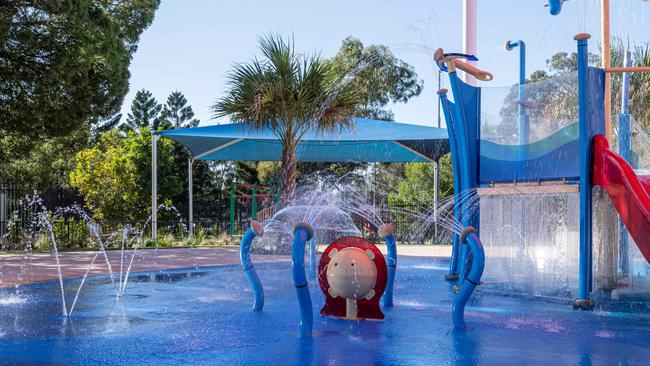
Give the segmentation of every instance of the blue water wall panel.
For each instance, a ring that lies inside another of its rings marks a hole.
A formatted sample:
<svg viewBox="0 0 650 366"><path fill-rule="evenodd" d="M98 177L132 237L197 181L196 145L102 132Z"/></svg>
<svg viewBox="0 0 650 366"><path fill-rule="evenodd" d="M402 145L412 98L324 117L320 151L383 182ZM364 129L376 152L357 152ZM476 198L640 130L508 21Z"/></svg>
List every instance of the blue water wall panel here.
<svg viewBox="0 0 650 366"><path fill-rule="evenodd" d="M575 180L579 175L578 170L579 166L578 153L579 145L578 138L578 122L569 125L542 140L523 145L503 145L487 140L480 141L480 183L484 184L504 182L515 182L557 180Z"/></svg>
<svg viewBox="0 0 650 366"><path fill-rule="evenodd" d="M479 141L479 150L478 175L480 184L515 182L560 180L577 180L579 176L579 149L578 132L579 126L577 121L559 129L552 134L544 138L525 145L502 144L486 139ZM604 133L604 118L602 105L604 92L604 71L598 68L590 67L588 71L589 83L589 99L588 118L590 126L590 136Z"/></svg>
<svg viewBox="0 0 650 366"><path fill-rule="evenodd" d="M604 94L605 72L603 69L594 67L588 67L589 87L589 100L588 119L590 123L590 136L593 136L597 134L605 134L605 119L603 103L604 99Z"/></svg>
<svg viewBox="0 0 650 366"><path fill-rule="evenodd" d="M468 142L470 170L470 180L469 185L472 187L476 187L478 183L478 157L480 133L480 114L481 108L480 88L467 84L461 81L459 84L462 97L462 101L464 110L466 126L463 126L468 138Z"/></svg>

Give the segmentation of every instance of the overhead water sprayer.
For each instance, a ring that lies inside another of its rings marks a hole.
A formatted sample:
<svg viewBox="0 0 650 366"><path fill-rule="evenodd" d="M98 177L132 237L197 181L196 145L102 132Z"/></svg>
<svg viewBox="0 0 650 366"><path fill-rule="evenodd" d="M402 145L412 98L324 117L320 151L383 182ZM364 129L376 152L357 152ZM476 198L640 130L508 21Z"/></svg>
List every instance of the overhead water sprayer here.
<svg viewBox="0 0 650 366"><path fill-rule="evenodd" d="M548 0L548 1L544 6L549 8L549 11L551 15L557 15L561 13L563 3L569 0Z"/></svg>
<svg viewBox="0 0 650 366"><path fill-rule="evenodd" d="M469 61L478 61L478 59L475 55L459 53L444 53L443 48L438 48L434 55L434 59L440 70L447 72L453 72L459 69L473 76L477 79L483 81L489 81L493 80L493 75L489 72L480 69L460 60L461 59L465 59Z"/></svg>
<svg viewBox="0 0 650 366"><path fill-rule="evenodd" d="M526 113L526 109L529 104L526 99L525 87L526 81L526 70L525 66L526 60L526 46L523 40L518 40L514 41L508 40L505 45L506 50L510 51L517 47L519 48L519 76L518 99L517 103L518 105L519 145L523 145L528 143L529 128L528 123L528 119Z"/></svg>

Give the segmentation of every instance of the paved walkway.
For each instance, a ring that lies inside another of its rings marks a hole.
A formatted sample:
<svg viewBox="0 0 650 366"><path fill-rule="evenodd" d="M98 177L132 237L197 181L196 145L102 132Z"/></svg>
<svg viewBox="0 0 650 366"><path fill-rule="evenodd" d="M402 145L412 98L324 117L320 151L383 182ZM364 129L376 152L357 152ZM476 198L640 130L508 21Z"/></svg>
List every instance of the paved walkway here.
<svg viewBox="0 0 650 366"><path fill-rule="evenodd" d="M167 269L188 268L202 266L211 266L239 264L239 247L218 247L214 248L180 248L155 250L151 249L138 249L130 271L134 272ZM0 288L10 287L21 284L48 281L58 279L55 255L47 253L36 253L29 256L18 254L0 255ZM83 276L97 251L83 251L81 252L61 252L59 258L64 278L78 278ZM450 252L450 246L408 246L398 246L398 253L402 256L439 256L448 257ZM253 263L290 262L290 256L262 255L252 255ZM106 261L103 255L99 255L90 270L89 275L102 275L108 273ZM114 272L120 272L121 253L116 250L107 251L108 260ZM132 251L125 252L123 267L125 273L132 255ZM379 249L386 254L385 245L378 245ZM325 250L325 246L318 246L319 251Z"/></svg>
<svg viewBox="0 0 650 366"><path fill-rule="evenodd" d="M187 268L198 266L209 266L239 264L239 247L220 247L218 248L180 248L155 250L151 249L138 249L130 271L134 272L164 269ZM15 254L0 256L0 288L21 284L53 280L58 279L55 255L47 253L36 253L29 256ZM61 252L59 257L64 278L77 278L83 276L97 251L84 251L82 252ZM108 274L105 256L99 255L88 274L92 275ZM278 262L290 262L289 256L253 255L253 263ZM107 252L108 259L114 272L120 272L121 251L112 250ZM131 258L132 251L125 252L123 268L125 272Z"/></svg>

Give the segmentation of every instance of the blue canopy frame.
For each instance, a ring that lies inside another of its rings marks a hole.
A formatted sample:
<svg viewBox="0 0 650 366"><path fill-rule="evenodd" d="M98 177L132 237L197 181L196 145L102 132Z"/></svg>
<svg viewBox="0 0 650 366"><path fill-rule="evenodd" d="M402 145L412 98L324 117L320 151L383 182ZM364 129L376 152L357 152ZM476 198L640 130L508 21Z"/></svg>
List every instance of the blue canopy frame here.
<svg viewBox="0 0 650 366"><path fill-rule="evenodd" d="M298 162L433 162L449 152L449 143L446 129L394 122L355 118L351 127L331 132L310 131L304 135L296 150ZM192 164L194 160L211 160L230 161L235 160L258 161L281 161L282 144L270 129L254 130L242 123L231 123L219 125L159 131L152 134L152 235L155 239L157 225L157 142L160 137L168 138L184 145L193 154L188 163L189 215L190 233L193 233L192 178Z"/></svg>

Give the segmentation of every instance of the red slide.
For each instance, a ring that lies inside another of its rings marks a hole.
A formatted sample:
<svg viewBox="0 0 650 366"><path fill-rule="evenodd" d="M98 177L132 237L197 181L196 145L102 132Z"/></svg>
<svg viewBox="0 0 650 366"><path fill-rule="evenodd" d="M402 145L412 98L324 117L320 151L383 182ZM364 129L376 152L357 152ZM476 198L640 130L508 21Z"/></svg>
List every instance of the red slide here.
<svg viewBox="0 0 650 366"><path fill-rule="evenodd" d="M624 224L648 262L650 262L650 176L637 176L629 164L619 155L610 150L607 140L603 135L596 135L593 140L594 144L594 154L593 183L602 187L606 190Z"/></svg>

